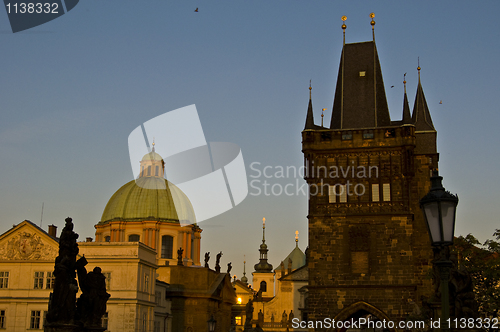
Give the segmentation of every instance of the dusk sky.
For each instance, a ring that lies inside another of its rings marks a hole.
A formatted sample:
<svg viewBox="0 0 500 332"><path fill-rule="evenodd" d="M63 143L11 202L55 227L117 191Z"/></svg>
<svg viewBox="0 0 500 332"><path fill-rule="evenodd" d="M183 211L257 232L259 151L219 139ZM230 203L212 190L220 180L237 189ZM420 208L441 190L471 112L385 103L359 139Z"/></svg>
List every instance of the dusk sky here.
<svg viewBox="0 0 500 332"><path fill-rule="evenodd" d="M133 178L128 149L128 136L137 126L161 114L192 104L196 105L207 142L235 142L241 149L250 181L257 173L249 167L254 162L254 168L302 166L301 132L304 127L311 79L313 104L316 124L320 124L321 109L325 107L325 123L329 125L342 45L341 16L347 15L346 43L372 40L369 13L375 12L375 36L392 120L401 120L403 99L403 76L406 72L408 96L412 110L418 79L417 64L420 59L422 85L438 136L439 167L445 188L459 196L456 235L473 234L484 242L498 227L500 175L499 142L500 107L498 102L500 69L500 1L339 1L327 0L247 1L83 0L70 12L46 24L18 33L12 33L5 9L0 9L1 70L0 79L0 233L27 219L39 225L44 204L42 228L54 223L61 232L66 216L71 216L81 240L94 236L94 226L100 219L107 201L117 189ZM248 197L231 211L202 222L202 252L223 252L222 265L232 262L234 274L241 278L245 254L249 278L259 257L258 249L262 238L262 218L266 217L266 234L270 263L276 267L294 247L295 230L300 232L299 246L304 251L307 245L307 197L303 195L256 195L256 189L250 187ZM306 182L290 173L289 178L258 178L271 184L301 186Z"/></svg>

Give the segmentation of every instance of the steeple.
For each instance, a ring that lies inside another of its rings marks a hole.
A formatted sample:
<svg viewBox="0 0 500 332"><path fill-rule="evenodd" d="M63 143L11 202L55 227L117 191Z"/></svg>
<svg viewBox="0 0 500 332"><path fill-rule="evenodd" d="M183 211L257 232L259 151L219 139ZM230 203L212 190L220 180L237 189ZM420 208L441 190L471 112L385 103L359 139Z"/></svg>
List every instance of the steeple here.
<svg viewBox="0 0 500 332"><path fill-rule="evenodd" d="M242 282L246 284L248 283L248 278L246 276L246 260L244 260L244 266L243 277L241 279Z"/></svg>
<svg viewBox="0 0 500 332"><path fill-rule="evenodd" d="M406 72L404 75L404 82L403 80L404 88L404 94L403 109L402 124L411 124L412 122L411 114L408 100L407 96L406 87Z"/></svg>
<svg viewBox="0 0 500 332"><path fill-rule="evenodd" d="M310 81L309 92L310 92L308 108L307 113L305 126L304 130L313 129L315 129L313 113L312 102L311 92L312 88L311 86L311 82Z"/></svg>
<svg viewBox="0 0 500 332"><path fill-rule="evenodd" d="M262 243L259 250L260 252L260 259L259 263L254 265L255 272L267 272L271 273L273 269L272 265L268 263L267 258L267 253L268 251L267 246L265 243L265 218L263 218L263 236Z"/></svg>
<svg viewBox="0 0 500 332"><path fill-rule="evenodd" d="M415 100L414 106L413 110L412 121L416 128L416 132L429 131L435 131L428 107L426 101L424 93L421 85L420 74L421 69L419 65L417 69L418 71L418 85Z"/></svg>
<svg viewBox="0 0 500 332"><path fill-rule="evenodd" d="M380 64L376 47L374 36L374 22L372 13L372 28L373 40L368 42L344 44L342 51L335 94L330 129L348 129L369 128L390 126L391 123ZM342 28L345 36L344 24Z"/></svg>

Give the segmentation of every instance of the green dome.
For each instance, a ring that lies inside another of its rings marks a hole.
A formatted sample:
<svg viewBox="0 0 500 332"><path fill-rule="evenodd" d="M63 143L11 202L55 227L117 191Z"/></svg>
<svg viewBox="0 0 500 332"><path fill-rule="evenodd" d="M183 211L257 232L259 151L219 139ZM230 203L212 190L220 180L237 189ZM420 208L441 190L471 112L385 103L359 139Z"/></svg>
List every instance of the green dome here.
<svg viewBox="0 0 500 332"><path fill-rule="evenodd" d="M148 153L143 156L142 161L146 161L150 160L161 161L163 158L157 153L153 150L152 152Z"/></svg>
<svg viewBox="0 0 500 332"><path fill-rule="evenodd" d="M185 224L191 224L196 222L192 206L186 195L174 185L163 178L157 177L143 177L129 182L116 191L107 203L101 218L100 224L115 220L120 221L138 221L149 220L175 222L179 222Z"/></svg>

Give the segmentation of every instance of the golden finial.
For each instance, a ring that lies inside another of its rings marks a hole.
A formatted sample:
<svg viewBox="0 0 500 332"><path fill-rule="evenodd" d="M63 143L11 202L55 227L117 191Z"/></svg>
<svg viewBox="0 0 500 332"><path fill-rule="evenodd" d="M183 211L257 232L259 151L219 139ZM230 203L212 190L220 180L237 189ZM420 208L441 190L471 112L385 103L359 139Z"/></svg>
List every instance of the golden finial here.
<svg viewBox="0 0 500 332"><path fill-rule="evenodd" d="M323 119L324 115L323 112L327 109L325 108L322 109L321 120L321 127L323 127Z"/></svg>
<svg viewBox="0 0 500 332"><path fill-rule="evenodd" d="M263 220L263 228L265 228L265 224L266 218L265 217L261 220Z"/></svg>
<svg viewBox="0 0 500 332"><path fill-rule="evenodd" d="M155 139L153 136L152 150L152 152L155 152Z"/></svg>
<svg viewBox="0 0 500 332"><path fill-rule="evenodd" d="M418 59L418 68L417 66L418 74L418 78L420 84L420 72L421 68L419 64L419 56Z"/></svg>
<svg viewBox="0 0 500 332"><path fill-rule="evenodd" d="M347 19L347 17L346 16L342 16L341 19L343 22L342 26L343 32L343 45L345 45L345 36L346 26L345 22Z"/></svg>
<svg viewBox="0 0 500 332"><path fill-rule="evenodd" d="M295 232L295 241L298 242L298 237L299 239L298 234L299 236L299 232L297 229Z"/></svg>
<svg viewBox="0 0 500 332"><path fill-rule="evenodd" d="M311 92L312 88L311 83L312 80L310 80L310 84L309 88L310 94L310 100L311 98Z"/></svg>

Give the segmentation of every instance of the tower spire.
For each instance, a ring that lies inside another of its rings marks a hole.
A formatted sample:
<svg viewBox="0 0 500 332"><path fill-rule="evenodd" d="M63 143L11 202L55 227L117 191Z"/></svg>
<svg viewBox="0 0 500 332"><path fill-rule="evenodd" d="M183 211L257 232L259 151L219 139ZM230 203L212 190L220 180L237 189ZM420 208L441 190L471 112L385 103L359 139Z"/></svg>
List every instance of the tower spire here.
<svg viewBox="0 0 500 332"><path fill-rule="evenodd" d="M254 268L256 272L272 272L273 267L272 266L272 265L268 263L267 258L267 253L268 251L267 246L265 243L265 218L263 218L263 236L262 243L259 250L260 252L260 260L258 264L255 264Z"/></svg>
<svg viewBox="0 0 500 332"><path fill-rule="evenodd" d="M375 23L374 19L375 15L373 12L370 15L371 20L372 18L371 22L372 30L373 41L375 42L375 35L374 31Z"/></svg>
<svg viewBox="0 0 500 332"><path fill-rule="evenodd" d="M246 284L248 283L248 278L246 276L246 264L245 255L244 258L244 266L243 277L241 279L242 282Z"/></svg>
<svg viewBox="0 0 500 332"><path fill-rule="evenodd" d="M299 235L298 237L299 232L297 229L295 232L295 237L296 247L298 247L298 245Z"/></svg>
<svg viewBox="0 0 500 332"><path fill-rule="evenodd" d="M403 110L402 123L405 124L411 124L412 120L411 118L411 114L408 101L406 89L406 72L404 75L404 82L403 80L404 87L404 91Z"/></svg>
<svg viewBox="0 0 500 332"><path fill-rule="evenodd" d="M426 101L425 97L421 83L420 74L421 68L419 64L419 58L418 61L418 68L417 66L418 74L418 84L417 89L414 106L413 110L412 121L415 126L416 132L427 131L435 131L428 107Z"/></svg>
<svg viewBox="0 0 500 332"><path fill-rule="evenodd" d="M312 101L312 90L311 81L310 79L309 94L309 101L307 113L306 117L306 121L305 125L304 130L311 129L315 129L313 112Z"/></svg>

